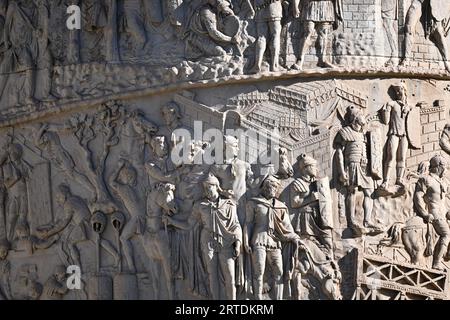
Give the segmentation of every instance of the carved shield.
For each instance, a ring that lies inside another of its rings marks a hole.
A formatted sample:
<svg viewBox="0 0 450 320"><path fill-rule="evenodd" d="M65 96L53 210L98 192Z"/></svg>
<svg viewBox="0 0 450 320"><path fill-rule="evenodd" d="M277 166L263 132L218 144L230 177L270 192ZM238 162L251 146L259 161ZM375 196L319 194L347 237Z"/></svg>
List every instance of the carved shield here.
<svg viewBox="0 0 450 320"><path fill-rule="evenodd" d="M420 114L420 108L418 107L414 107L408 115L406 121L406 127L408 140L411 148L414 149L421 149L421 135L422 129L421 131Z"/></svg>
<svg viewBox="0 0 450 320"><path fill-rule="evenodd" d="M224 19L223 24L224 22L224 34L225 34L231 37L235 36L238 32L240 27L239 19L235 16L228 16Z"/></svg>
<svg viewBox="0 0 450 320"><path fill-rule="evenodd" d="M450 18L450 2L446 1L438 0L430 0L432 15L437 21L442 21L446 19Z"/></svg>
<svg viewBox="0 0 450 320"><path fill-rule="evenodd" d="M369 154L370 172L372 177L377 180L382 179L383 171L383 146L380 129L376 129L368 132L369 148Z"/></svg>
<svg viewBox="0 0 450 320"><path fill-rule="evenodd" d="M323 228L333 228L332 197L330 187L329 179L330 178L327 177L317 180L317 188L319 205L320 217L321 223Z"/></svg>

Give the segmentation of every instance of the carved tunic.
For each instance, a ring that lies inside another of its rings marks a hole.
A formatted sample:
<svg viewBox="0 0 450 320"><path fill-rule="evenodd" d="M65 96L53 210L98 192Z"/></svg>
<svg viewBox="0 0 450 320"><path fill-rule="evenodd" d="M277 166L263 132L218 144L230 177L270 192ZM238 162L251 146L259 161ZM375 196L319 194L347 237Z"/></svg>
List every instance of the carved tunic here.
<svg viewBox="0 0 450 320"><path fill-rule="evenodd" d="M201 245L209 249L217 252L223 249L232 248L233 243L238 240L242 243L242 230L237 217L236 210L236 206L232 200L228 199L219 199L217 203L213 203L206 200L198 202L194 205L193 212L193 217L201 222L202 227L201 236Z"/></svg>
<svg viewBox="0 0 450 320"><path fill-rule="evenodd" d="M305 4L303 12L303 20L307 21L318 22L333 22L336 20L334 2L331 0L310 0Z"/></svg>
<svg viewBox="0 0 450 320"><path fill-rule="evenodd" d="M319 204L318 199L314 201L305 203L298 207L292 224L296 232L301 235L304 236L323 237L328 235L328 231L325 229L331 229L331 226L326 225L325 221L322 217L319 208ZM304 199L310 197L312 193L317 191L316 182L315 180L307 181L301 178L294 180L291 186L291 197L298 195Z"/></svg>
<svg viewBox="0 0 450 320"><path fill-rule="evenodd" d="M343 148L344 156L344 166L347 171L350 186L365 188L374 188L374 181L371 179L368 166L368 160L365 136L363 132L358 132L354 130L349 126L348 126L341 129L335 139L335 144L339 147Z"/></svg>
<svg viewBox="0 0 450 320"><path fill-rule="evenodd" d="M381 2L381 14L383 19L397 20L398 16L398 0L384 0L382 1Z"/></svg>
<svg viewBox="0 0 450 320"><path fill-rule="evenodd" d="M406 120L408 113L409 115L410 110L409 106L405 105L399 101L394 101L386 104L386 111L389 116L389 128L388 135L395 135L401 137L406 136Z"/></svg>
<svg viewBox="0 0 450 320"><path fill-rule="evenodd" d="M253 231L250 241L251 247L263 247L269 250L274 250L281 249L281 241L293 241L299 238L295 233L290 221L288 209L284 203L276 199L272 199L268 200L264 198L254 198L247 204L247 217L246 224L253 224Z"/></svg>
<svg viewBox="0 0 450 320"><path fill-rule="evenodd" d="M280 0L255 0L255 13L256 11L255 19L257 22L276 21L281 20L283 12L282 5Z"/></svg>

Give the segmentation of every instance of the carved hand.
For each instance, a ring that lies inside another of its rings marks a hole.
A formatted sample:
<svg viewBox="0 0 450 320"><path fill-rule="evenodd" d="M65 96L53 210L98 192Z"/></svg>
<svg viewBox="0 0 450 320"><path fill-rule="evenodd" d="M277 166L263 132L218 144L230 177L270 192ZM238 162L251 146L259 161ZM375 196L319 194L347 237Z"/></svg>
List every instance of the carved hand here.
<svg viewBox="0 0 450 320"><path fill-rule="evenodd" d="M294 6L293 13L293 17L295 18L299 18L300 16L300 11L298 7Z"/></svg>
<svg viewBox="0 0 450 320"><path fill-rule="evenodd" d="M434 219L434 216L430 214L424 217L424 218L427 223L432 223Z"/></svg>
<svg viewBox="0 0 450 320"><path fill-rule="evenodd" d="M246 252L246 253L251 254L252 252L252 250L249 244L247 242L245 245L244 243L244 248Z"/></svg>
<svg viewBox="0 0 450 320"><path fill-rule="evenodd" d="M241 243L238 241L234 243L234 250L233 254L234 258L235 258L239 257L241 250Z"/></svg>
<svg viewBox="0 0 450 320"><path fill-rule="evenodd" d="M340 176L340 180L344 185L348 185L349 183L349 178L347 173L345 172Z"/></svg>

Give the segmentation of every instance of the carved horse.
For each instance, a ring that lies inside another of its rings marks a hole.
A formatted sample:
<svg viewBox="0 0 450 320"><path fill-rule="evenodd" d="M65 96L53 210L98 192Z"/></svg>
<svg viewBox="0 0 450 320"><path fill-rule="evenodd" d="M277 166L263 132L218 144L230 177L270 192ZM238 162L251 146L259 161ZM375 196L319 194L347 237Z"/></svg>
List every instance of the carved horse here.
<svg viewBox="0 0 450 320"><path fill-rule="evenodd" d="M167 215L171 216L179 211L174 195L175 185L168 183L157 183L152 189L148 195L147 200L147 226L144 238L144 248L149 258L154 262L158 263L162 266L168 293L168 299L173 299L174 291L174 286L172 280L171 256L170 235L165 218ZM153 279L160 279L160 274L152 268L152 273ZM159 290L155 286L155 299Z"/></svg>

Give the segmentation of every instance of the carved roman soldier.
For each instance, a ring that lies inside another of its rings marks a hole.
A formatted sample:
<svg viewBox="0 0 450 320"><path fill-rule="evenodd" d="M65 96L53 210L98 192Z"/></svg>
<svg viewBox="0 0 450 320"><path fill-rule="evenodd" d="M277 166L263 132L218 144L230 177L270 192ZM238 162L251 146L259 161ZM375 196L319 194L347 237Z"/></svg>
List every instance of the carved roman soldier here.
<svg viewBox="0 0 450 320"><path fill-rule="evenodd" d="M304 27L303 35L300 41L300 49L297 63L292 66L293 69L302 70L307 50L311 44L311 38L316 28L318 31L318 40L319 46L318 59L319 57L318 67L331 68L335 66L328 60L328 55L327 48L329 47L332 37L332 31L337 29L342 21L343 21L342 4L341 0L294 0L294 17L300 17Z"/></svg>
<svg viewBox="0 0 450 320"><path fill-rule="evenodd" d="M345 119L347 123L338 133L334 142L338 163L337 169L340 179L340 181L347 190L346 206L349 216L349 225L357 235L360 228L356 221L356 191L361 190L364 194L364 201L363 205L364 215L364 227L369 228L375 227L372 223L372 219L373 201L372 196L375 186L370 170L366 136L364 131L365 119L360 110L353 106L348 107Z"/></svg>
<svg viewBox="0 0 450 320"><path fill-rule="evenodd" d="M328 202L329 206L321 206L319 202L321 197L319 193L324 191L317 188L321 185L317 180L317 161L304 154L299 157L298 165L300 172L300 177L294 180L290 187L290 195L291 207L295 210L293 224L296 233L302 237L316 239L320 245L324 246L326 252L330 253L332 249L332 237L333 221L332 213L330 208L331 204L331 194L328 189L323 199Z"/></svg>

